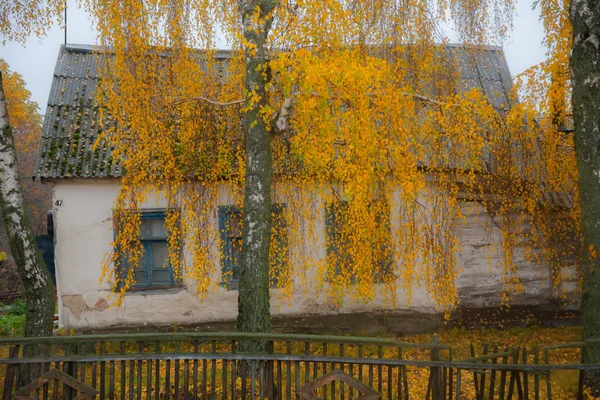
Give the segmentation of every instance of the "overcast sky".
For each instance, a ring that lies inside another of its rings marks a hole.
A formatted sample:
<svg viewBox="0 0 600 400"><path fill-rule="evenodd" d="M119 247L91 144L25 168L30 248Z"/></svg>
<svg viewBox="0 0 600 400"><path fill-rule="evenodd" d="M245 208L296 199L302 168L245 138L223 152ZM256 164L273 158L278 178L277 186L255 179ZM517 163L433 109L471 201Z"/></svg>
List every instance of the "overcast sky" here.
<svg viewBox="0 0 600 400"><path fill-rule="evenodd" d="M32 99L40 105L41 113L45 111L54 69L60 45L64 43L64 29L57 26L52 29L47 37L41 41L34 38L29 40L25 46L10 42L0 48L0 57L7 61L11 69L21 74L32 94ZM514 21L514 30L510 38L504 45L505 54L513 76L538 63L545 59L545 50L542 45L543 29L539 19L539 9L531 10L533 0L519 0L517 6L517 14ZM68 43L85 44L96 44L96 34L91 27L91 23L88 16L82 9L78 8L76 0L68 0Z"/></svg>

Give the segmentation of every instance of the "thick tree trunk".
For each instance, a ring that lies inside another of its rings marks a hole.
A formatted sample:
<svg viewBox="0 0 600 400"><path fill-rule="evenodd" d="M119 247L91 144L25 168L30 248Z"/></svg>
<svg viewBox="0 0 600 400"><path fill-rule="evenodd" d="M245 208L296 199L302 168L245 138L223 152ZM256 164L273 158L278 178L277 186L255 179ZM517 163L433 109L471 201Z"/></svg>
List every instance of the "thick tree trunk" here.
<svg viewBox="0 0 600 400"><path fill-rule="evenodd" d="M600 3L596 0L573 0L571 6L571 19L573 27L573 49L571 59L571 72L573 84L573 109L575 146L579 176L579 185L584 248L590 253L583 257L583 281L581 310L584 338L600 338ZM600 389L600 371L586 372L588 386L592 388L598 393ZM600 348L585 350L585 361L589 363L600 363Z"/></svg>
<svg viewBox="0 0 600 400"><path fill-rule="evenodd" d="M16 264L18 273L23 282L27 303L25 335L30 337L51 336L52 334L55 299L55 291L49 274L35 243L34 236L30 226L21 188L18 178L17 163L12 130L9 122L6 98L4 92L1 72L0 74L0 207L11 250L12 255ZM31 369L24 374L22 382L33 379L39 371ZM29 354L36 354L38 350L35 346L25 349Z"/></svg>
<svg viewBox="0 0 600 400"><path fill-rule="evenodd" d="M242 256L240 274L237 329L242 332L266 332L270 330L269 253L271 230L271 194L272 172L271 137L260 111L267 103L266 87L267 75L266 71L268 60L266 42L272 19L267 17L276 5L276 0L240 0L239 4L244 28L244 35L247 42L245 46L246 74L245 82L246 96L246 109L243 121L245 138L246 162ZM258 9L260 18L253 18Z"/></svg>

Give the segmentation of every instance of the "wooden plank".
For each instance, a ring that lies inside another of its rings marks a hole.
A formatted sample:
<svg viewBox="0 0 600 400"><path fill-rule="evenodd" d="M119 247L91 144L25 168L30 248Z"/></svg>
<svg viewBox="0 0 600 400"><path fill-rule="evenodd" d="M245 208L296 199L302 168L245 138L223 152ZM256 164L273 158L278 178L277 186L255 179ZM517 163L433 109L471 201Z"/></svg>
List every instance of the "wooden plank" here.
<svg viewBox="0 0 600 400"><path fill-rule="evenodd" d="M171 360L167 358L166 362L165 383L165 399L168 400L171 396L171 383L170 385L171 379ZM179 399L174 399L177 400Z"/></svg>
<svg viewBox="0 0 600 400"><path fill-rule="evenodd" d="M232 393L232 399L236 399L237 397L237 373L236 369L237 363L236 361L232 361L231 367L232 369L231 377ZM236 341L232 341L231 346L231 350L232 354L235 354L237 350L237 345Z"/></svg>
<svg viewBox="0 0 600 400"><path fill-rule="evenodd" d="M160 372L161 374L160 367L160 361L161 360L157 359L155 365L155 400L160 400L160 383L161 379ZM155 351L158 355L162 350L162 346L160 341L156 341L155 346Z"/></svg>
<svg viewBox="0 0 600 400"><path fill-rule="evenodd" d="M115 361L110 361L109 366L109 398L114 400L115 396Z"/></svg>
<svg viewBox="0 0 600 400"><path fill-rule="evenodd" d="M460 400L461 396L461 370L459 369L457 369L456 388L456 400Z"/></svg>
<svg viewBox="0 0 600 400"><path fill-rule="evenodd" d="M193 363L193 397L194 399L198 399L198 360L194 358ZM194 354L198 354L198 340L194 340L193 343L193 350Z"/></svg>
<svg viewBox="0 0 600 400"><path fill-rule="evenodd" d="M535 374L534 377L534 396L535 400L540 400L540 393L539 378L539 374ZM534 364L539 364L539 351L536 347L536 349L534 349Z"/></svg>
<svg viewBox="0 0 600 400"><path fill-rule="evenodd" d="M17 365L7 365L7 369L4 383L3 394L2 400L10 400L12 393L14 382L15 381L16 369L20 367ZM9 358L16 358L18 357L20 345L16 345L9 348Z"/></svg>
<svg viewBox="0 0 600 400"><path fill-rule="evenodd" d="M189 398L189 370L190 366L189 359L185 359L187 360L184 360L184 389L183 387L184 393L184 400L188 400Z"/></svg>
<svg viewBox="0 0 600 400"><path fill-rule="evenodd" d="M488 400L494 400L495 387L496 381L496 375L497 371L492 369L491 373L490 382L490 387L489 391ZM491 362L492 364L496 364L497 362L497 358L493 358ZM498 353L498 349L496 345L493 351L495 352L493 353Z"/></svg>
<svg viewBox="0 0 600 400"><path fill-rule="evenodd" d="M291 390L292 386L291 377L291 361L286 361L286 399L288 400L292 400ZM291 355L291 343L288 341L285 342L286 348L286 354Z"/></svg>
<svg viewBox="0 0 600 400"><path fill-rule="evenodd" d="M529 382L528 375L526 371L524 371L523 374L523 381L524 399L529 400ZM523 365L527 365L528 361L528 355L526 346L524 346L522 352L522 361Z"/></svg>
<svg viewBox="0 0 600 400"><path fill-rule="evenodd" d="M100 365L100 399L104 399L106 394L105 391L105 384L106 366L106 362L101 360ZM106 353L106 346L105 342L100 342L100 354L102 355Z"/></svg>
<svg viewBox="0 0 600 400"><path fill-rule="evenodd" d="M474 369L473 372L473 379L475 388L476 398L478 400L480 399L480 395L479 382L478 378L477 373ZM477 358L479 358L475 356L475 351L473 343L470 344L470 349L471 359Z"/></svg>
<svg viewBox="0 0 600 400"><path fill-rule="evenodd" d="M141 400L142 396L142 384L143 364L142 359L140 358L137 363L137 387L136 385L137 392L137 400ZM144 350L144 346L142 341L138 341L138 352L139 354L143 354Z"/></svg>
<svg viewBox="0 0 600 400"><path fill-rule="evenodd" d="M134 398L135 388L134 384L135 374L135 362L134 360L130 360L129 365L129 395L128 400L133 400Z"/></svg>
<svg viewBox="0 0 600 400"><path fill-rule="evenodd" d="M483 367L483 371L480 375L480 382L479 386L480 392L478 396L478 400L484 400L485 398L486 377L485 368ZM488 352L488 346L486 343L483 348L483 356L486 356ZM487 361L487 359L483 359L481 364L485 364Z"/></svg>
<svg viewBox="0 0 600 400"><path fill-rule="evenodd" d="M382 390L383 367L382 365L378 365L378 377L377 392L382 393L383 388ZM380 345L378 345L377 350L377 358L382 360L383 356L383 347Z"/></svg>
<svg viewBox="0 0 600 400"><path fill-rule="evenodd" d="M125 400L126 394L126 361L122 360L120 364L120 398L121 400ZM125 342L121 341L119 344L119 350L121 355L124 355L126 352Z"/></svg>
<svg viewBox="0 0 600 400"><path fill-rule="evenodd" d="M261 333L231 332L180 332L176 333L143 333L121 334L90 335L58 336L34 338L6 338L0 339L0 345L33 344L70 344L84 342L109 342L132 341L153 342L157 340L164 341L191 341L196 340L207 341L216 340L220 341L241 340L271 341L286 342L284 341L298 342L348 344L356 345L360 344L367 345L398 346L406 348L429 349L435 348L449 350L452 346L441 344L402 342L392 339L344 336L289 334Z"/></svg>
<svg viewBox="0 0 600 400"><path fill-rule="evenodd" d="M177 400L181 399L180 398L180 360L176 359L174 363L174 374L175 372L174 379L175 391L174 398ZM175 353L177 354L181 354L180 341L176 341L175 344Z"/></svg>
<svg viewBox="0 0 600 400"><path fill-rule="evenodd" d="M146 363L146 400L151 400L152 396L152 381L153 383L152 374L152 366L153 364L151 360L147 360ZM156 390L158 390L158 382L156 382Z"/></svg>
<svg viewBox="0 0 600 400"><path fill-rule="evenodd" d="M548 400L552 400L552 395L551 378L551 374L549 370L546 376L547 391L546 396ZM544 350L545 359L545 363L548 364L550 363L548 350Z"/></svg>
<svg viewBox="0 0 600 400"><path fill-rule="evenodd" d="M211 363L211 393L216 396L216 382L217 368L216 359L213 359ZM212 339L211 344L211 349L213 354L217 354L217 341Z"/></svg>

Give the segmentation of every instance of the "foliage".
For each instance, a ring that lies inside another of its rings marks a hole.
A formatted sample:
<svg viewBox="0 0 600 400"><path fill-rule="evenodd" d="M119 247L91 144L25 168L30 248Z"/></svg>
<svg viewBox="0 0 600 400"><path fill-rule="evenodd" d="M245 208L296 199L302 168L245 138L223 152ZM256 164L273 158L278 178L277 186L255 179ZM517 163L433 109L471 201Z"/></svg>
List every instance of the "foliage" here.
<svg viewBox="0 0 600 400"><path fill-rule="evenodd" d="M0 3L0 35L5 37L4 41L6 40L24 43L31 34L41 38L47 34L48 28L52 26L55 21L59 21L66 6L66 2L62 0L7 0Z"/></svg>
<svg viewBox="0 0 600 400"><path fill-rule="evenodd" d="M162 201L170 210L170 260L178 276L187 275L201 299L222 280L215 268L215 247L222 246L213 216L216 204L242 204L246 169L244 139L239 120L265 96L267 101L258 114L271 134L274 177L272 203L284 203L289 241L282 249L272 244L270 251L293 255L286 271L275 271L279 296L287 297L303 288L321 288L335 301L370 301L380 292L392 302L410 298L414 285L423 284L441 309L448 311L456 305L455 281L459 271L460 227L467 213L477 212L486 228L490 217L501 231L500 245L489 256L491 267L502 274L506 294L522 291L517 265L523 259L552 266L555 289L571 270L572 256L580 254L579 213L572 139L559 132L557 120L546 116L568 114L568 84L564 63L569 34L568 4L559 0L541 1L551 60L525 74L505 109L495 109L479 90L459 91L458 66L444 54L446 41L434 19L450 18L467 44L500 40L510 27L514 2L452 1L399 3L391 0L365 1L282 1L264 17L258 5L252 20L241 26L242 1L170 1L167 8L160 2L88 0L88 8L95 17L103 41L114 53L104 69L101 101L104 126L102 138L114 146L126 172L115 207L116 251L106 258L104 277L118 293L118 302L133 283L133 274L123 277L116 273L125 258L134 265L143 253L135 232L139 229L139 214L131 213L147 202ZM324 239L322 226L326 205L342 200L348 204L342 235L351 250L346 262L325 257L318 248ZM242 33L266 27L272 27L267 39L268 62L260 67L267 83L264 93L243 88L247 60L258 52ZM380 291L375 280L376 238L390 236L395 262ZM232 50L230 61L221 62L215 49L218 32L225 35ZM384 207L391 216L390 225L376 223L377 207ZM178 257L184 248L192 257Z"/></svg>
<svg viewBox="0 0 600 400"><path fill-rule="evenodd" d="M26 308L26 300L18 299L13 302L5 313L0 318L0 336L23 336L24 332Z"/></svg>
<svg viewBox="0 0 600 400"><path fill-rule="evenodd" d="M16 299L10 306L9 310L7 311L7 315L18 316L20 316L25 315L26 309L26 301L22 299Z"/></svg>
<svg viewBox="0 0 600 400"><path fill-rule="evenodd" d="M4 252L0 252L0 261L4 261L7 260L7 254Z"/></svg>

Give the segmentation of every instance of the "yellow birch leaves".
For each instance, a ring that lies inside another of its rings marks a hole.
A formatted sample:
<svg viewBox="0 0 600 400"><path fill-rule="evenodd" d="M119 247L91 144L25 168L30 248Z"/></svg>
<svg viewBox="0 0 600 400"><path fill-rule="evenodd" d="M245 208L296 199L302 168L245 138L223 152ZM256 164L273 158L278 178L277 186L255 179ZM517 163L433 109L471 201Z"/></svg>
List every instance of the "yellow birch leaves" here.
<svg viewBox="0 0 600 400"><path fill-rule="evenodd" d="M273 203L285 204L284 221L273 229L285 229L286 243L274 243L275 256L288 258L276 284L284 298L302 286L321 288L338 303L350 299L369 302L383 291L393 304L400 288L409 299L414 286L423 284L440 309L449 310L456 304L455 282L460 271L461 229L471 202L479 207L483 227L491 220L502 238L489 261L502 270L506 291L519 291L517 257L556 268L556 277L577 245L558 250L553 244L559 238L578 234L569 228L576 221L577 209L572 142L558 134L555 125L543 123L549 108L564 115L565 101L518 102L516 92L505 94L511 99L495 107L481 71L477 83L465 86L464 68L481 69L487 49L467 45L462 60L457 59L440 31L435 17L452 18L462 39L478 45L503 36L511 24L514 1L428 0L399 1L283 0L267 18L273 18L269 61L262 71L268 79L268 105L260 112L271 131L274 169ZM121 295L131 286L130 277L115 286L121 256L129 254L133 263L139 255L135 211L158 194L167 209L167 229L171 234L169 256L177 276L191 282L201 298L221 283L220 258L223 246L215 213L219 205L242 205L245 164L240 99L258 97L257 93L244 93L243 28L241 24L237 1L131 0L87 0L90 11L96 15L103 44L110 46L99 96L105 118L102 138L112 145L126 170L114 212L119 225L114 246L118 251L106 259L106 276ZM553 90L561 99L569 93L562 70L551 70ZM563 25L546 24L550 42L564 41L569 29ZM544 68L527 81L535 94L549 82ZM563 4L542 0L544 12L564 14ZM336 208L339 233L328 232L328 212ZM569 205L548 204L547 196L571 198ZM285 130L275 129L277 119L285 117ZM230 52L215 50L226 39ZM335 236L339 242L335 253L328 244ZM498 90L510 90L500 78ZM555 218L542 218L551 209Z"/></svg>

